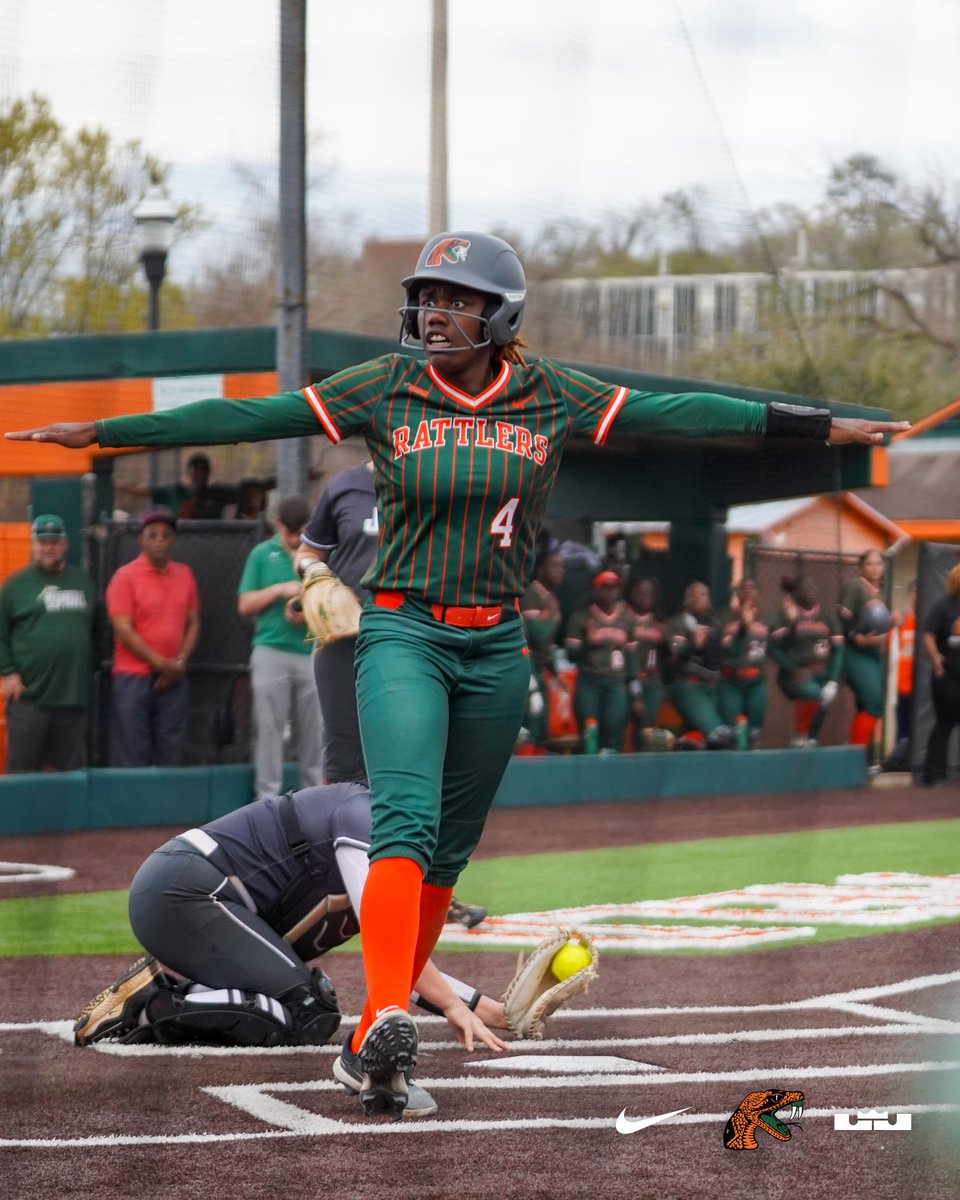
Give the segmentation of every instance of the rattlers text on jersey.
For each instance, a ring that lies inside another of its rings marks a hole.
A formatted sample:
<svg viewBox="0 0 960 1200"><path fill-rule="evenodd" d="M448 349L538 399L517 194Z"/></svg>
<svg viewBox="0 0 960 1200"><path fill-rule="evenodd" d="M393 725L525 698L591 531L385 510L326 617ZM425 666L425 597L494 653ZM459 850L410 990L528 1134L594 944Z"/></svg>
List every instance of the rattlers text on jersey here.
<svg viewBox="0 0 960 1200"><path fill-rule="evenodd" d="M302 391L251 401L213 400L184 405L170 412L113 418L96 422L101 446L214 444L308 435L322 429L333 442L362 432L373 456L382 522L377 556L364 581L373 589L394 589L446 605L493 605L522 595L533 566L535 539L567 439L576 431L603 445L611 429L663 435L762 437L767 421L763 404L707 393L652 393L632 391L541 358L524 368L501 361L495 380L477 397L458 390L424 360L389 354L338 373Z"/></svg>

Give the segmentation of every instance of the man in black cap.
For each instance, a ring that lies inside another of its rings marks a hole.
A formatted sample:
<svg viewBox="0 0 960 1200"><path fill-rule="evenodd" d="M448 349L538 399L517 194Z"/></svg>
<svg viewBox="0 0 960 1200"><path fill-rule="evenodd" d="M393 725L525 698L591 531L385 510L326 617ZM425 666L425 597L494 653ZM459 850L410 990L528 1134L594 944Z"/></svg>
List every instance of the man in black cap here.
<svg viewBox="0 0 960 1200"><path fill-rule="evenodd" d="M11 773L78 769L85 765L95 641L102 631L102 614L92 580L82 568L66 565L68 542L64 520L55 514L38 516L31 526L31 563L8 577L0 591L0 668L7 726L7 771Z"/></svg>
<svg viewBox="0 0 960 1200"><path fill-rule="evenodd" d="M146 513L140 522L140 555L116 571L106 590L107 608L115 636L110 731L110 762L112 766L178 766L187 722L188 700L186 670L199 634L199 603L195 577L188 566L171 560L177 519L166 509Z"/></svg>

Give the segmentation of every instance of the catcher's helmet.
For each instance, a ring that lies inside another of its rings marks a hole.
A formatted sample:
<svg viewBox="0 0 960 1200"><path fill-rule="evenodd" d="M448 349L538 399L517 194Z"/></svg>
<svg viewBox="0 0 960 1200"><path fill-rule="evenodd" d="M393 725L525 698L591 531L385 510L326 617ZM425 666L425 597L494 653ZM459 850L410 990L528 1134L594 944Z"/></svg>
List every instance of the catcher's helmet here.
<svg viewBox="0 0 960 1200"><path fill-rule="evenodd" d="M866 601L860 611L857 624L857 628L859 633L882 634L887 633L891 626L891 615L885 603L880 598L874 598Z"/></svg>
<svg viewBox="0 0 960 1200"><path fill-rule="evenodd" d="M483 314L488 339L481 344L507 345L518 332L521 324L526 296L526 283L523 269L517 254L507 242L491 234L470 232L446 232L431 238L422 249L414 273L401 281L406 291L406 303L401 309L402 322L400 339L402 343L419 342L418 317L420 286L429 281L454 284L492 297Z"/></svg>

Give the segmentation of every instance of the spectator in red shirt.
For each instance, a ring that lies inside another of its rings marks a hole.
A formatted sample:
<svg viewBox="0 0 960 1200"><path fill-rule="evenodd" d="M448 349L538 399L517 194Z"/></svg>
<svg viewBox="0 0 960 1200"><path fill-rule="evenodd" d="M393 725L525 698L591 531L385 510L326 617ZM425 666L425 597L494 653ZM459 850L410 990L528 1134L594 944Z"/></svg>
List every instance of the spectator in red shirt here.
<svg viewBox="0 0 960 1200"><path fill-rule="evenodd" d="M188 566L170 560L177 520L170 511L150 511L140 520L140 556L116 571L106 590L107 608L115 635L110 732L110 761L112 766L174 766L180 761L188 710L187 663L195 647L199 632L199 606L195 577Z"/></svg>

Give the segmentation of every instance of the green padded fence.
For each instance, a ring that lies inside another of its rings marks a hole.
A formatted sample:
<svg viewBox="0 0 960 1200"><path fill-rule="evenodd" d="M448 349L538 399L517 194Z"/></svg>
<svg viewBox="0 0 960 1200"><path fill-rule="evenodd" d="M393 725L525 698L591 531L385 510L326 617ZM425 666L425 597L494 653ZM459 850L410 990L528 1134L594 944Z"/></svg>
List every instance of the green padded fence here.
<svg viewBox="0 0 960 1200"><path fill-rule="evenodd" d="M859 747L829 747L816 750L790 750L624 755L597 757L516 758L510 763L494 803L506 807L621 801L641 802L664 797L771 793L855 787L865 783L864 755ZM0 836L91 829L171 825L181 828L200 825L247 803L253 795L253 767L245 764L171 769L99 769L58 774L0 776ZM297 786L297 765L291 762L285 766L284 787Z"/></svg>

